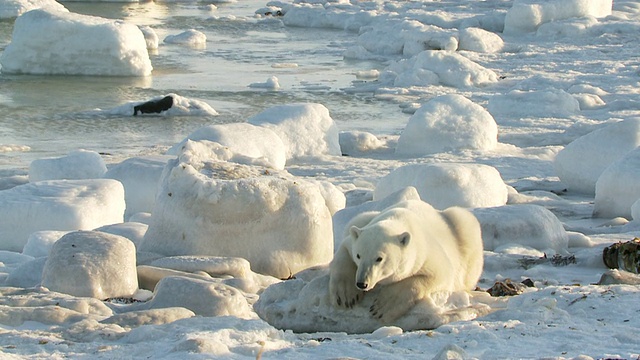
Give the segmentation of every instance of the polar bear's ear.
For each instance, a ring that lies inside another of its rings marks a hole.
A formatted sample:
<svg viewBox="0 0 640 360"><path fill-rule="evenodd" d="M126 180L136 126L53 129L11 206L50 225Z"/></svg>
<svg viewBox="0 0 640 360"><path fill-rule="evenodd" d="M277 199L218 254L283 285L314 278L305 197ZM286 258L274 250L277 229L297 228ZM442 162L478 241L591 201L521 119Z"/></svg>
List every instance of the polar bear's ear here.
<svg viewBox="0 0 640 360"><path fill-rule="evenodd" d="M350 234L353 239L358 239L362 230L356 226L352 226L349 231L350 231Z"/></svg>
<svg viewBox="0 0 640 360"><path fill-rule="evenodd" d="M405 232L398 237L399 241L399 243L403 246L407 246L409 243L411 236L409 232Z"/></svg>

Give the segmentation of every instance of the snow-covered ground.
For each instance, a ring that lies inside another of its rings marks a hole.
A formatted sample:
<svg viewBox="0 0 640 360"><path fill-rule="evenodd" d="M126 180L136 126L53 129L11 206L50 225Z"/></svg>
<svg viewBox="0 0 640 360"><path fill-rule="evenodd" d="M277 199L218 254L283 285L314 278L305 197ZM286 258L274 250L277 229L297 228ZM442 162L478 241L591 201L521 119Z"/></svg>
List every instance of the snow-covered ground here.
<svg viewBox="0 0 640 360"><path fill-rule="evenodd" d="M604 247L640 236L640 190L635 181L640 175L640 64L639 57L640 5L634 0L517 0L412 2L396 1L288 1L233 3L157 2L123 5L123 9L152 9L118 21L101 1L84 4L64 3L69 12L54 1L12 0L0 4L0 119L0 160L0 358L73 358L388 358L392 359L511 358L639 358L635 333L640 324L640 277L624 271L609 271L602 260ZM381 210L399 201L419 198L441 209L454 205L470 208L481 223L484 246L484 270L475 292L431 295L393 323L382 324L368 313L377 288L352 309L337 309L328 303L328 264L344 235L345 225L360 212ZM121 150L136 136L124 139L110 133L77 140L65 137L57 143L43 135L32 141L15 130L31 112L63 122L72 114L83 121L57 127L75 134L75 127L95 121L118 129L123 121L153 129L160 124L175 126L176 133L152 132L145 151L102 153L109 143ZM340 47L340 61L330 66L309 53L293 62L286 59L305 53L280 39L274 29L333 34L341 40L316 39L332 51ZM69 73L82 76L64 83L75 97L90 81L89 89L115 104L72 104L63 91L29 106L20 90L45 91L28 83L32 78L49 91ZM218 50L236 46L216 32L218 24L252 28L241 36L263 42L269 50L249 60ZM492 297L485 291L499 281L519 288L519 295ZM209 15L172 19L168 10ZM232 58L242 63L245 73L224 68ZM31 149L47 155L25 164ZM160 108L170 95L170 110Z"/></svg>

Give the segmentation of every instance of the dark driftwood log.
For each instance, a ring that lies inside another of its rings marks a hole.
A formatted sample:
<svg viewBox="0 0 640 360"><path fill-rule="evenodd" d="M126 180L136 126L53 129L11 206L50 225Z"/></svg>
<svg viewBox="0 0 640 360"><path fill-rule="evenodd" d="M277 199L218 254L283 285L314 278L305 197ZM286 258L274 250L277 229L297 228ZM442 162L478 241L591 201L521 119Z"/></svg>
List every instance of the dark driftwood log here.
<svg viewBox="0 0 640 360"><path fill-rule="evenodd" d="M139 111L141 114L150 113L160 113L167 110L171 108L173 104L173 96L166 96L163 98L158 100L154 100L143 103L134 107L134 116L137 116Z"/></svg>
<svg viewBox="0 0 640 360"><path fill-rule="evenodd" d="M603 260L606 266L612 269L619 269L638 274L640 271L640 238L634 238L633 240L626 242L619 242L604 248L603 253Z"/></svg>

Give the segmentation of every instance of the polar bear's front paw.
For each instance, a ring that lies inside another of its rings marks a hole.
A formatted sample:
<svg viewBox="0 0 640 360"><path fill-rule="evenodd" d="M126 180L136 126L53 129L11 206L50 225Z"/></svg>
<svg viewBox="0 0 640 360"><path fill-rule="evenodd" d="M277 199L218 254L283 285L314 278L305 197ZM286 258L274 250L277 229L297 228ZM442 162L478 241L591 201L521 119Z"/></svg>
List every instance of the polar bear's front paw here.
<svg viewBox="0 0 640 360"><path fill-rule="evenodd" d="M362 300L364 293L356 288L352 281L350 281L343 279L331 279L330 284L330 295L331 303L335 306L342 307L351 308Z"/></svg>
<svg viewBox="0 0 640 360"><path fill-rule="evenodd" d="M373 304L369 309L371 316L379 320L384 323L388 323L392 322L408 312L415 304L416 300L401 289L396 289L392 286L389 286L388 288L378 294Z"/></svg>

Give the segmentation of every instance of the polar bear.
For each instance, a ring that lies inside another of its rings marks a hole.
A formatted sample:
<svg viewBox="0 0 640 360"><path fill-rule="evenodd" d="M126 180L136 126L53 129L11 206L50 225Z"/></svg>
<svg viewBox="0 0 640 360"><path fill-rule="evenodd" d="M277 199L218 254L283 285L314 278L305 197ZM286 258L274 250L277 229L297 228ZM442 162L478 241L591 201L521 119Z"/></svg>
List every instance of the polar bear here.
<svg viewBox="0 0 640 360"><path fill-rule="evenodd" d="M462 208L452 207L440 212L422 200L407 200L391 206L379 212L366 212L355 217L348 225L348 233L330 264L329 297L334 306L351 308L363 298L366 292L377 286L382 287L369 310L372 316L379 319L384 323L389 323L408 312L417 302L433 292L469 291L474 289L483 269L483 246L480 224L472 213Z"/></svg>

